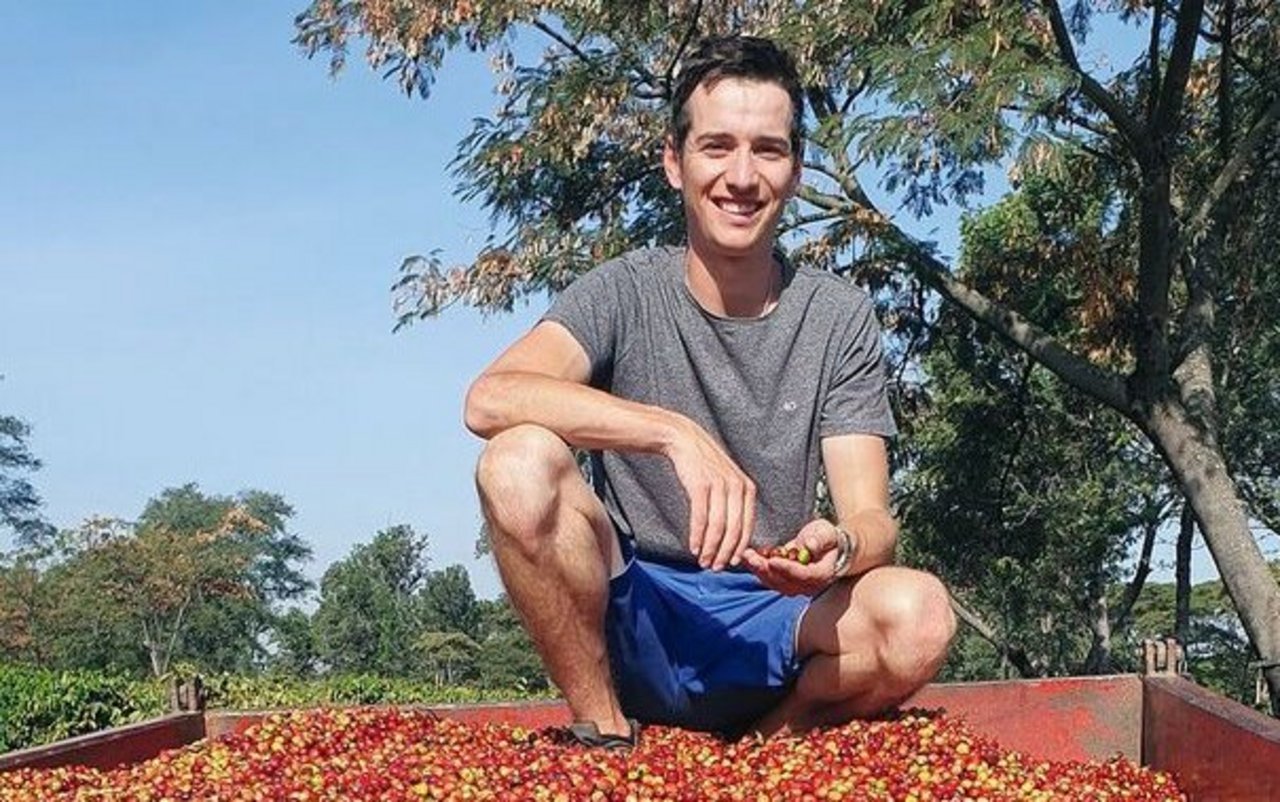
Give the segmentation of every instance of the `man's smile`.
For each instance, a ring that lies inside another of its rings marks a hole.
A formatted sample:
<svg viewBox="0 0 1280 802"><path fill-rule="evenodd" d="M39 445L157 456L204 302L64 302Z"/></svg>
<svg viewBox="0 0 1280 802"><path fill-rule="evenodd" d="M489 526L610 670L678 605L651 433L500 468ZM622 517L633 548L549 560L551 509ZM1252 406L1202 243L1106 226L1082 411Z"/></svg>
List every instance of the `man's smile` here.
<svg viewBox="0 0 1280 802"><path fill-rule="evenodd" d="M751 218L761 209L765 206L764 202L755 200L724 198L712 198L713 203L721 210L736 218Z"/></svg>

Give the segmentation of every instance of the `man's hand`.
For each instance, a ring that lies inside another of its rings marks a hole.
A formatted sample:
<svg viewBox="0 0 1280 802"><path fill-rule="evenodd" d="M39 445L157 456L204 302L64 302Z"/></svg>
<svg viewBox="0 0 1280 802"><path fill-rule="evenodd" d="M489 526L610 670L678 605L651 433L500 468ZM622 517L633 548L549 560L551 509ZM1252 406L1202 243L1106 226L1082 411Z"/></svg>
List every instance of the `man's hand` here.
<svg viewBox="0 0 1280 802"><path fill-rule="evenodd" d="M702 567L720 570L731 564L738 564L747 548L755 523L756 484L725 452L722 446L693 421L683 419L679 434L665 451L689 499L689 547Z"/></svg>
<svg viewBox="0 0 1280 802"><path fill-rule="evenodd" d="M835 567L839 545L839 537L833 523L823 519L817 519L806 524L794 538L782 547L807 548L812 557L808 565L780 556L765 557L753 548L747 548L742 561L760 578L764 585L785 595L815 595L831 584L835 574Z"/></svg>

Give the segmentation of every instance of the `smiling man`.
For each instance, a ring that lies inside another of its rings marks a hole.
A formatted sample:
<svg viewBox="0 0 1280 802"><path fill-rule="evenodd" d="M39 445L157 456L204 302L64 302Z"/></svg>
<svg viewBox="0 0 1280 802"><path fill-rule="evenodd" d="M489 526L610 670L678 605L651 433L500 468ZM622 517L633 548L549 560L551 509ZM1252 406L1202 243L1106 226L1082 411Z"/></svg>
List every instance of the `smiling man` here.
<svg viewBox="0 0 1280 802"><path fill-rule="evenodd" d="M869 298L842 278L789 265L775 247L777 224L801 177L803 96L791 58L766 39L741 36L706 40L685 60L677 80L662 163L670 185L680 193L687 222L686 245L637 251L597 267L565 290L540 322L496 359L470 387L465 410L467 427L488 441L477 467L477 485L501 579L575 720L570 733L587 745L624 748L637 742L638 722L770 736L877 714L905 699L938 671L955 627L946 590L932 575L891 565L898 528L890 511L886 439L896 433L886 396L877 322ZM813 517L819 477L824 471L837 520ZM571 448L590 450L592 482L584 481ZM806 563L772 554L777 545L806 549Z"/></svg>

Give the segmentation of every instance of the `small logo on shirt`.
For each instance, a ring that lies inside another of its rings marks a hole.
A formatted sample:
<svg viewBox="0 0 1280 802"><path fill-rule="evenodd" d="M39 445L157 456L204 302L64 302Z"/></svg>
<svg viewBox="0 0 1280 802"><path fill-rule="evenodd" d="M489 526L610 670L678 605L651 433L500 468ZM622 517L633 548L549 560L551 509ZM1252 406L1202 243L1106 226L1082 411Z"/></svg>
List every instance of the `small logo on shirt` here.
<svg viewBox="0 0 1280 802"><path fill-rule="evenodd" d="M786 412L794 412L797 408L796 402L788 400L783 402L782 406L782 410Z"/></svg>

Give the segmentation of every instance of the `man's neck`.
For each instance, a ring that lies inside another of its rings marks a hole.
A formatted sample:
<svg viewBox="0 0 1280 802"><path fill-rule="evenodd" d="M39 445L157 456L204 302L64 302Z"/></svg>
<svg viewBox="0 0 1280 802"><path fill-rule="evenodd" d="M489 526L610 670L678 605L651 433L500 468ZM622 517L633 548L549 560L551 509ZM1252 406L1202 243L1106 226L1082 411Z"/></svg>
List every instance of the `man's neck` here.
<svg viewBox="0 0 1280 802"><path fill-rule="evenodd" d="M686 249L685 270L686 284L696 300L706 311L717 316L739 318L754 318L762 316L774 307L781 284L780 268L770 251L736 258L705 258L692 247Z"/></svg>

